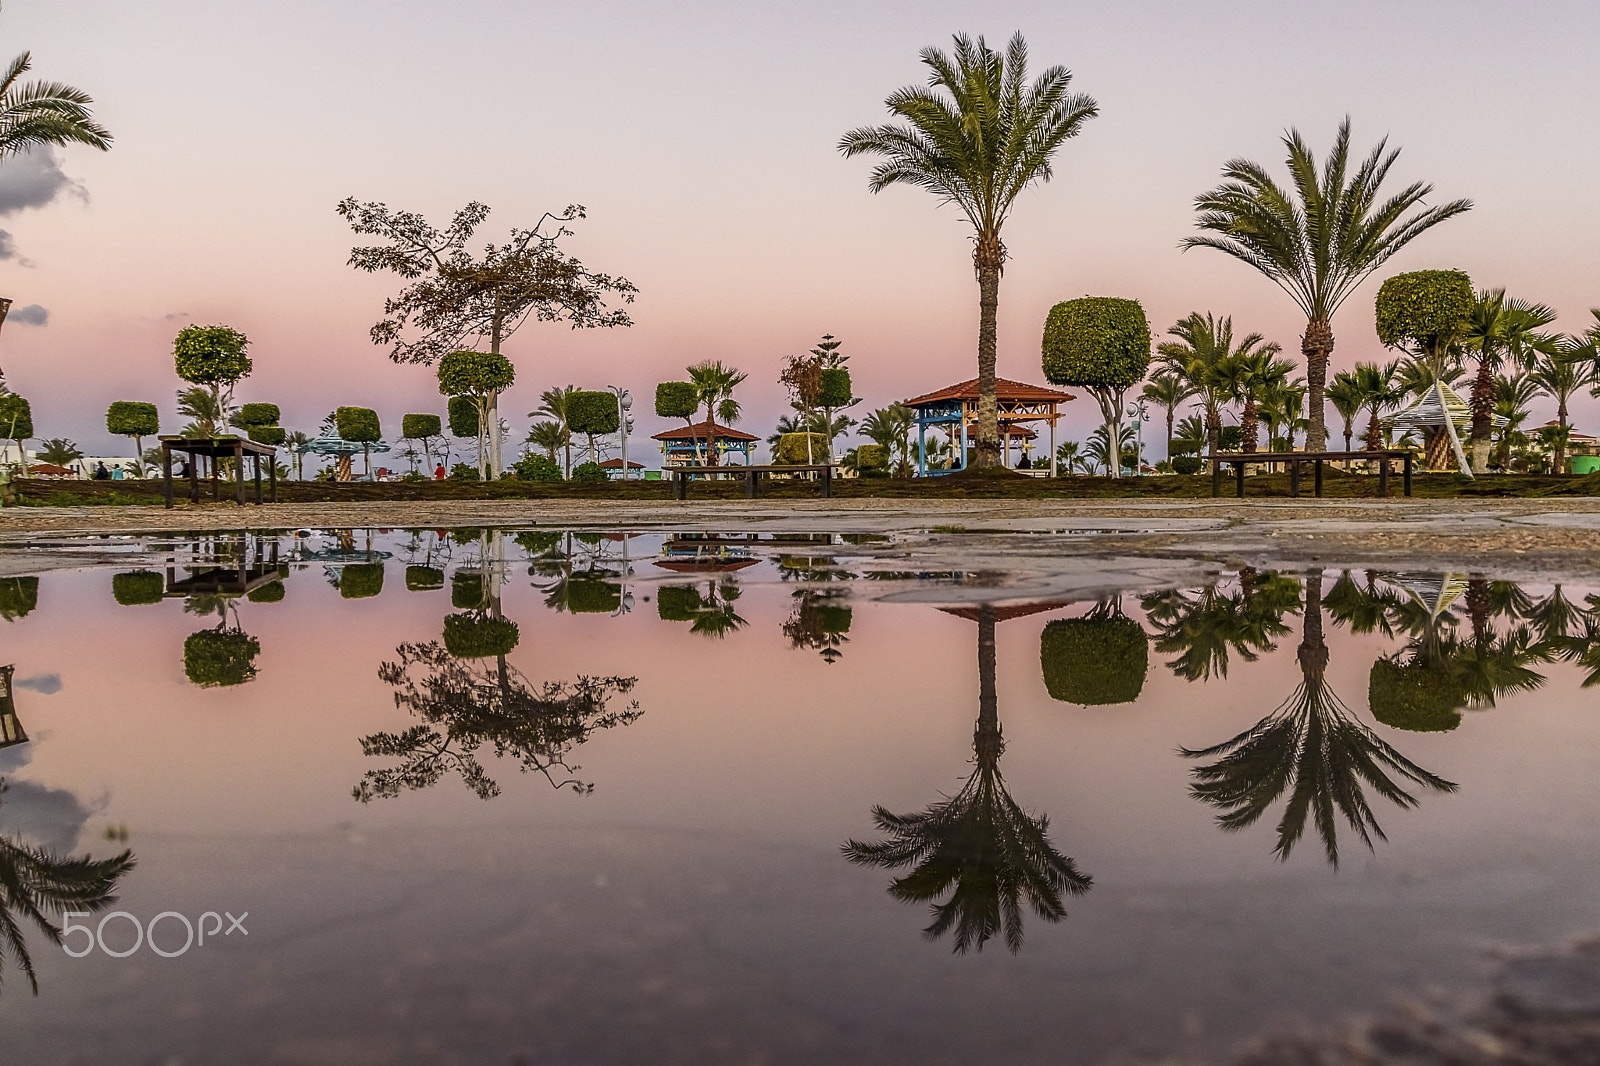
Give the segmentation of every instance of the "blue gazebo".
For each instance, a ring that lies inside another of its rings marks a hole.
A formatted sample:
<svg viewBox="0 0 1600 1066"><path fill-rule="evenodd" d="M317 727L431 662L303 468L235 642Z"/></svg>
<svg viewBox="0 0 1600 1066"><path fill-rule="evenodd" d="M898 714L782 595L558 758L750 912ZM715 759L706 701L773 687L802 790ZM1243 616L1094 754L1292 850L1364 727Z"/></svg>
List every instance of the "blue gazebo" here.
<svg viewBox="0 0 1600 1066"><path fill-rule="evenodd" d="M915 413L918 437L918 476L935 475L966 469L970 425L977 423L978 379L974 379L902 402ZM1049 448L1051 476L1056 476L1056 424L1060 416L1058 405L1075 399L1071 394L1060 390L997 378L996 388L1003 461L1009 468L1013 442L1024 443L1036 435L1025 430L1023 424L1033 422L1047 422L1049 426ZM959 427L958 464L947 471L929 471L926 461L926 431L931 426L947 427L947 431Z"/></svg>

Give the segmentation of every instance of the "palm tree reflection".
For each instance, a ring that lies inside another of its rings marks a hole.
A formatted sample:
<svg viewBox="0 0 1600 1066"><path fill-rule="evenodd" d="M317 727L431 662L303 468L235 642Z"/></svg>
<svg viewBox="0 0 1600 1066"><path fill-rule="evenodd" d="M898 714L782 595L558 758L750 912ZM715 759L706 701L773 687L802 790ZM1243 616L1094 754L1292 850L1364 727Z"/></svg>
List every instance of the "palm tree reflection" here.
<svg viewBox="0 0 1600 1066"><path fill-rule="evenodd" d="M1316 571L1307 579L1301 643L1297 654L1302 680L1291 696L1252 728L1216 746L1198 750L1180 749L1186 758L1216 760L1194 768L1191 795L1222 810L1216 821L1227 832L1253 826L1280 798L1288 797L1277 826L1276 856L1285 861L1312 821L1330 864L1337 866L1339 856L1338 825L1342 818L1370 850L1374 838L1386 839L1367 797L1369 790L1403 808L1415 807L1419 799L1406 789L1409 784L1440 792L1454 792L1458 786L1416 765L1358 721L1325 681L1329 654L1323 631L1322 574Z"/></svg>
<svg viewBox="0 0 1600 1066"><path fill-rule="evenodd" d="M890 869L912 868L889 884L890 895L907 903L931 903L932 922L923 930L926 938L932 941L953 932L954 952L965 953L1001 933L1009 950L1019 952L1023 942L1023 902L1047 922L1065 918L1064 896L1087 893L1093 880L1077 870L1072 859L1058 852L1048 838L1048 816L1030 814L1013 800L997 767L1005 746L998 714L996 686L995 606L986 603L977 610L980 711L974 733L975 767L962 789L917 813L898 815L879 805L873 808L874 823L887 837L877 842L848 841L841 849L851 863Z"/></svg>

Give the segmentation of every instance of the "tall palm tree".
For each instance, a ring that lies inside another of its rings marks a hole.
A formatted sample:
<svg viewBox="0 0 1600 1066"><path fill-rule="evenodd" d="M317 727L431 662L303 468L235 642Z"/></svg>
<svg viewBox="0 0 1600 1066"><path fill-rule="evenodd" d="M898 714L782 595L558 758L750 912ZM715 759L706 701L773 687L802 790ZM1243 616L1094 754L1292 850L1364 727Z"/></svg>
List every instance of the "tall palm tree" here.
<svg viewBox="0 0 1600 1066"><path fill-rule="evenodd" d="M1345 450L1352 451L1352 443L1354 423L1363 406L1363 397L1358 380L1352 371L1340 371L1335 374L1326 391L1327 398L1341 418Z"/></svg>
<svg viewBox="0 0 1600 1066"><path fill-rule="evenodd" d="M44 439L36 453L37 458L42 462L62 467L66 467L76 460L83 457L83 450L71 440L63 438Z"/></svg>
<svg viewBox="0 0 1600 1066"><path fill-rule="evenodd" d="M569 398L578 391L577 386L570 385L555 387L545 390L540 394L541 406L529 414L530 418L551 418L559 425L563 438L564 458L563 475L570 479L572 466L571 457L571 435L567 420L567 406Z"/></svg>
<svg viewBox="0 0 1600 1066"><path fill-rule="evenodd" d="M930 941L954 929L954 952L965 953L1000 932L1013 954L1023 946L1023 900L1045 921L1057 922L1067 916L1062 897L1089 892L1093 879L1077 870L1073 859L1060 853L1048 839L1049 817L1028 813L1013 800L997 766L1005 747L998 711L995 631L997 618L994 604L982 604L978 616L979 712L973 736L976 767L960 791L916 813L898 815L879 805L873 808L874 823L887 837L877 842L848 841L841 849L851 863L892 869L911 866L911 872L892 881L889 894L907 903L931 903L932 922L923 930ZM948 890L950 899L937 902Z"/></svg>
<svg viewBox="0 0 1600 1066"><path fill-rule="evenodd" d="M80 90L60 83L18 80L31 69L31 54L25 51L11 61L0 81L0 161L37 147L80 144L106 151L111 147L112 134L93 120L90 109L93 99Z"/></svg>
<svg viewBox="0 0 1600 1066"><path fill-rule="evenodd" d="M35 996L38 992L38 981L19 919L30 921L52 945L61 946L63 931L53 917L68 912L100 912L116 904L116 883L137 864L131 852L126 850L108 859L96 860L89 857L63 858L35 845L7 837L0 837L0 964L9 958L26 976Z"/></svg>
<svg viewBox="0 0 1600 1066"><path fill-rule="evenodd" d="M1558 430L1553 457L1553 469L1557 474L1565 470L1566 438L1570 431L1568 402L1572 394L1595 383L1596 349L1593 342L1581 342L1571 338L1562 338L1559 344L1538 343L1534 366L1529 378L1541 392L1556 400L1558 409Z"/></svg>
<svg viewBox="0 0 1600 1066"><path fill-rule="evenodd" d="M1294 364L1274 357L1280 349L1275 343L1262 346L1245 355L1236 355L1217 369L1218 381L1230 397L1241 404L1240 426L1242 451L1252 453L1257 450L1258 424L1258 403L1264 394L1286 382Z"/></svg>
<svg viewBox="0 0 1600 1066"><path fill-rule="evenodd" d="M956 34L953 57L932 46L921 51L920 60L931 72L927 88L908 86L888 96L885 106L904 123L854 129L841 138L839 149L847 158L865 154L882 156L870 175L869 188L874 194L896 183L917 186L958 207L974 230L973 262L980 293L977 354L979 391L975 467L1001 466L996 387L997 316L1000 278L1007 255L1000 233L1023 189L1051 179L1054 152L1098 113L1098 105L1090 96L1068 92L1073 75L1060 65L1047 68L1030 85L1027 81L1027 46L1020 33L1012 37L1003 56L978 39Z"/></svg>
<svg viewBox="0 0 1600 1066"><path fill-rule="evenodd" d="M1211 313L1194 312L1167 331L1178 341L1164 342L1157 347L1157 355L1162 362L1187 380L1200 398L1205 418L1207 449L1213 453L1219 450L1223 407L1234 399L1222 369L1233 360L1251 357L1260 351L1275 355L1282 351L1280 345L1267 342L1260 333L1250 333L1234 343L1231 316L1216 320Z"/></svg>
<svg viewBox="0 0 1600 1066"><path fill-rule="evenodd" d="M1361 401L1361 408L1368 412L1369 418L1365 447L1369 452L1382 449L1384 442L1381 420L1383 413L1396 409L1404 395L1397 382L1400 361L1392 360L1384 364L1358 362L1353 372L1355 386Z"/></svg>
<svg viewBox="0 0 1600 1066"><path fill-rule="evenodd" d="M1183 375L1170 369L1152 374L1141 390L1141 397L1162 408L1166 419L1167 459L1173 458L1171 452L1177 407L1185 401L1196 395L1200 390Z"/></svg>
<svg viewBox="0 0 1600 1066"><path fill-rule="evenodd" d="M1540 388L1527 373L1520 373L1513 376L1495 375L1495 415L1504 420L1500 431L1498 449L1500 469L1510 472L1513 445L1525 443L1527 437L1520 429L1530 416L1529 406L1539 394Z"/></svg>
<svg viewBox="0 0 1600 1066"><path fill-rule="evenodd" d="M1246 262L1284 290L1308 318L1301 345L1308 385L1309 414L1308 451L1326 450L1324 405L1328 363L1334 347L1332 317L1355 289L1399 250L1426 230L1473 207L1470 200L1457 200L1435 207L1424 206L1433 186L1418 181L1382 202L1378 192L1400 151L1385 152L1385 138L1350 175L1350 120L1344 119L1321 169L1297 129L1283 136L1292 186L1284 190L1259 164L1243 159L1230 160L1223 168L1224 183L1196 198L1197 227L1209 233L1183 239L1183 248L1210 247Z"/></svg>
<svg viewBox="0 0 1600 1066"><path fill-rule="evenodd" d="M557 462L557 453L560 449L570 446L570 433L560 422L552 420L541 420L531 426L525 439L527 443L542 450L552 462Z"/></svg>
<svg viewBox="0 0 1600 1066"><path fill-rule="evenodd" d="M1461 338L1462 347L1477 365L1470 400L1473 418L1470 440L1472 448L1472 465L1475 470L1487 469L1495 403L1494 374L1508 358L1525 371L1531 369L1541 330L1556 320L1557 312L1548 306L1517 299L1507 299L1504 288L1479 291Z"/></svg>
<svg viewBox="0 0 1600 1066"><path fill-rule="evenodd" d="M687 368L690 382L695 386L698 404L706 408L705 465L718 466L718 456L715 444L715 433L718 417L725 424L731 424L739 419L742 407L733 396L734 389L748 377L747 373L725 365L719 360L706 360Z"/></svg>

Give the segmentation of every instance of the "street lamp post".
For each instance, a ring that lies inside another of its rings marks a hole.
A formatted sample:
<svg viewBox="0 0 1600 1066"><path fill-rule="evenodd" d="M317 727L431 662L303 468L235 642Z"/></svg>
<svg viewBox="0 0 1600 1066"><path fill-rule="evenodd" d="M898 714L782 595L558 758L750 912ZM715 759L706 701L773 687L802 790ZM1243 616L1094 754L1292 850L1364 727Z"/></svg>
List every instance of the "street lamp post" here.
<svg viewBox="0 0 1600 1066"><path fill-rule="evenodd" d="M1136 435L1135 476L1142 476L1142 457L1143 449L1142 432L1143 424L1148 419L1146 401L1139 399L1127 409L1126 415L1135 421ZM1120 452L1120 441L1116 443L1115 448ZM1118 460L1120 462L1120 454Z"/></svg>
<svg viewBox="0 0 1600 1066"><path fill-rule="evenodd" d="M629 390L615 386L607 386L617 398L619 409L619 431L621 443L621 464L622 480L631 479L627 448L628 431L631 427L631 415L632 397Z"/></svg>

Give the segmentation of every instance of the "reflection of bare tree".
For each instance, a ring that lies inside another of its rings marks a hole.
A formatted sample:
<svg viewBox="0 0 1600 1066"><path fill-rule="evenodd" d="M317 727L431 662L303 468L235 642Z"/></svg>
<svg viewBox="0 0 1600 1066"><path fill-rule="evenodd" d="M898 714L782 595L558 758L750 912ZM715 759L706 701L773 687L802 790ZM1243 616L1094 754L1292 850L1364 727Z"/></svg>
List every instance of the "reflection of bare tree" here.
<svg viewBox="0 0 1600 1066"><path fill-rule="evenodd" d="M1369 848L1384 835L1365 794L1369 789L1403 809L1417 806L1418 799L1404 789L1406 781L1435 791L1452 792L1458 787L1411 762L1355 718L1325 681L1329 654L1323 631L1322 574L1318 570L1307 578L1301 645L1297 649L1302 681L1286 701L1252 728L1216 746L1199 750L1180 749L1187 758L1217 760L1195 768L1192 795L1222 810L1216 820L1224 830L1237 831L1253 824L1286 793L1288 798L1277 827L1276 856L1285 860L1303 835L1309 818L1323 842L1329 863L1338 865L1338 821L1342 817Z"/></svg>
<svg viewBox="0 0 1600 1066"><path fill-rule="evenodd" d="M905 902L930 903L933 920L923 933L931 941L954 929L954 951L964 953L1002 932L1009 950L1019 952L1023 942L1023 901L1042 919L1054 922L1066 917L1063 896L1084 894L1093 880L1077 870L1072 859L1057 851L1048 838L1048 816L1029 814L1013 800L997 767L1004 745L997 705L995 632L996 610L990 603L979 609L980 712L973 735L976 767L960 791L914 814L896 815L880 805L873 808L873 819L887 839L871 843L849 840L842 849L852 863L895 869L911 866L910 872L891 881L890 895Z"/></svg>
<svg viewBox="0 0 1600 1066"><path fill-rule="evenodd" d="M553 786L587 794L594 788L575 777L580 767L567 763L570 752L597 731L631 723L641 714L635 701L618 711L607 707L611 697L632 691L636 678L579 676L575 681L534 684L499 655L490 666L454 657L440 642L401 644L396 650L397 660L380 665L379 678L395 688L395 702L422 722L398 733L379 732L361 739L363 754L401 759L399 766L367 771L353 793L363 803L430 786L452 771L471 789L485 800L499 794L500 787L477 760L478 751L488 745L496 758L512 758L520 771L541 773Z"/></svg>
<svg viewBox="0 0 1600 1066"><path fill-rule="evenodd" d="M809 589L794 592L795 608L781 628L792 649L814 649L830 665L843 656L840 645L850 640L847 635L852 625L852 607L839 601L841 597Z"/></svg>
<svg viewBox="0 0 1600 1066"><path fill-rule="evenodd" d="M28 979L33 992L38 993L37 978L25 938L22 919L36 927L52 945L62 945L62 929L54 919L67 911L100 912L116 904L115 886L136 864L132 852L126 850L108 859L96 860L89 857L61 857L46 849L21 840L0 836L0 966L9 959ZM4 781L0 781L0 794L5 790Z"/></svg>

